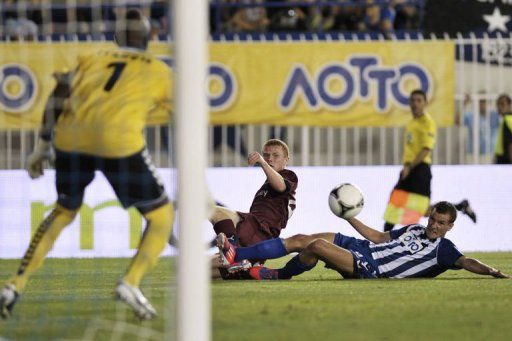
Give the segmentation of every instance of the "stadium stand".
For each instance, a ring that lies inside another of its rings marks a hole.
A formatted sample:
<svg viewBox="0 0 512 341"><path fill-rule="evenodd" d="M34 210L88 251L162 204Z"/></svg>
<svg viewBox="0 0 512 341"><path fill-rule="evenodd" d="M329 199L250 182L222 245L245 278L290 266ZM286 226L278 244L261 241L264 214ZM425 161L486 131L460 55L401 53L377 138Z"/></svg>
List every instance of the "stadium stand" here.
<svg viewBox="0 0 512 341"><path fill-rule="evenodd" d="M327 0L300 0L296 1L284 0L210 0L210 21L212 34L228 33L239 31L250 32L273 31L316 32L339 31L381 32L388 31L418 30L421 24L425 5L425 0L345 0L341 1ZM55 33L62 34L67 33L74 34L113 33L112 23L117 12L130 7L140 7L151 19L155 33L167 34L170 26L168 18L169 8L167 0L144 0L140 1L120 0L99 1L95 0L63 0L50 2L34 0L20 1L8 0L0 4L2 15L1 19L2 25L6 20L22 18L34 22L38 27L39 32L46 35ZM263 27L237 27L235 21L244 20L254 21L258 15L263 15L268 22Z"/></svg>

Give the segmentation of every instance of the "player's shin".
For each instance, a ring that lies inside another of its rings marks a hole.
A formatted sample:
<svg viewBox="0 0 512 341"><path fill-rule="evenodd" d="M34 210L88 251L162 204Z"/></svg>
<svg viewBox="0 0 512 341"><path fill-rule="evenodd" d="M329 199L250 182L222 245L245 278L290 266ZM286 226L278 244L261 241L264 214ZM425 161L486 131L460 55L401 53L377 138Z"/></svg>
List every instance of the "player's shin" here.
<svg viewBox="0 0 512 341"><path fill-rule="evenodd" d="M39 226L32 238L29 246L23 258L17 273L9 282L15 286L17 292L23 291L27 281L31 274L37 270L42 264L46 256L51 249L55 241L58 237L63 229L72 222L77 212L68 210L57 204L55 209L47 216Z"/></svg>
<svg viewBox="0 0 512 341"><path fill-rule="evenodd" d="M284 267L278 270L278 275L279 279L290 279L291 277L299 275L314 268L318 262L318 258L312 258L302 252L301 252L290 260ZM303 258L307 259L301 259L301 254Z"/></svg>
<svg viewBox="0 0 512 341"><path fill-rule="evenodd" d="M288 253L281 238L277 238L264 241L249 247L241 247L236 249L235 261L240 261L246 259L272 259L279 258L288 254Z"/></svg>
<svg viewBox="0 0 512 341"><path fill-rule="evenodd" d="M148 225L141 240L137 253L133 259L123 279L127 283L132 286L138 287L142 278L147 271L155 265L158 258L168 241L172 230L172 226L174 218L174 211L172 203L168 203L143 215L147 221Z"/></svg>

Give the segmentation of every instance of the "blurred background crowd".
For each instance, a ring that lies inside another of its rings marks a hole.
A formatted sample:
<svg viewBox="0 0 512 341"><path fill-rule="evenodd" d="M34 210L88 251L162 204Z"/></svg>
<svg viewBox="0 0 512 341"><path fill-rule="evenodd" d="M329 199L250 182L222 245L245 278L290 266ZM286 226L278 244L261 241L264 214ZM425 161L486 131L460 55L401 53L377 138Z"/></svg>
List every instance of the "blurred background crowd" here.
<svg viewBox="0 0 512 341"><path fill-rule="evenodd" d="M421 29L425 0L210 0L210 29L212 34L239 32L327 32L338 31L381 32L386 36L396 30L417 30ZM170 27L168 1L160 0L109 0L105 1L91 0L62 0L58 1L30 0L25 1L8 0L0 2L2 35L15 37L21 34L32 38L38 34L62 34L66 33L99 34L112 32L116 12L125 10L129 6L141 7L151 19L154 34L167 34Z"/></svg>
<svg viewBox="0 0 512 341"><path fill-rule="evenodd" d="M212 1L211 21L211 28L213 32L270 31L362 31L374 31L387 34L396 30L416 30L420 28L424 2L422 1L392 0L337 0L333 1L321 0L304 0L300 1L292 0L223 0L221 1Z"/></svg>

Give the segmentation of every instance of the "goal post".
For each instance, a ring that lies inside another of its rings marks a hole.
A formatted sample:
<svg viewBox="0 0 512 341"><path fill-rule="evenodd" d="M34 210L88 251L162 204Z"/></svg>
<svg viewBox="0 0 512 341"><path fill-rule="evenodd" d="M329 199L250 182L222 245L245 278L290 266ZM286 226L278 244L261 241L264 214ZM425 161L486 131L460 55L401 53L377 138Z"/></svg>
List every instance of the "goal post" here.
<svg viewBox="0 0 512 341"><path fill-rule="evenodd" d="M207 187L205 173L207 158L207 107L205 85L207 70L207 36L208 2L203 0L176 0L172 2L173 36L174 45L172 49L175 63L175 109L177 140L179 222L180 220L179 243L177 313L177 339L181 341L196 340L207 340L211 339L210 322L210 289L208 260L205 247L203 225L206 215L206 207Z"/></svg>

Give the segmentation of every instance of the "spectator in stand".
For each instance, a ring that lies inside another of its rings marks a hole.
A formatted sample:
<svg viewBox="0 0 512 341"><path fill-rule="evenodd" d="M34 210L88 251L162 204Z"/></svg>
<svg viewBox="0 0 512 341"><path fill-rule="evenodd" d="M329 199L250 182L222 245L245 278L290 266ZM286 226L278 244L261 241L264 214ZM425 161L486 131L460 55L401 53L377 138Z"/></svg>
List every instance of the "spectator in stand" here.
<svg viewBox="0 0 512 341"><path fill-rule="evenodd" d="M86 34L90 34L92 30L92 8L89 6L86 6L82 7L77 7L76 10L76 15L77 33Z"/></svg>
<svg viewBox="0 0 512 341"><path fill-rule="evenodd" d="M152 30L152 35L167 34L169 31L170 24L168 18L169 17L168 12L169 8L168 1L164 0L158 0L151 3L150 9L150 14Z"/></svg>
<svg viewBox="0 0 512 341"><path fill-rule="evenodd" d="M11 41L15 41L22 40L29 41L36 40L38 32L38 28L36 24L32 21L25 18L15 19L7 19L5 26L5 34Z"/></svg>
<svg viewBox="0 0 512 341"><path fill-rule="evenodd" d="M306 12L317 9L313 6L304 6L300 7L290 3L289 5L283 4L283 6L269 6L267 10L270 21L269 29L272 31L304 31L308 29L307 18ZM294 2L289 0L267 0L266 2L270 4L275 3ZM307 0L303 2L310 2L313 0Z"/></svg>
<svg viewBox="0 0 512 341"><path fill-rule="evenodd" d="M39 30L37 24L41 24L41 10L35 5L38 5L39 1L28 1L22 6L18 6L18 2L14 0L2 1L2 19L5 20L4 35L15 41L22 39L31 41L36 39Z"/></svg>
<svg viewBox="0 0 512 341"><path fill-rule="evenodd" d="M234 31L239 32L265 32L270 22L267 16L266 8L260 5L264 0L242 0L241 4L254 5L254 6L245 7L241 7L236 10L233 16L230 21L231 26Z"/></svg>
<svg viewBox="0 0 512 341"><path fill-rule="evenodd" d="M231 5L238 3L238 0L210 0L210 9L209 13L210 19L210 32L225 32L231 30L231 19L239 8Z"/></svg>
<svg viewBox="0 0 512 341"><path fill-rule="evenodd" d="M494 145L496 140L496 136L499 125L499 119L497 111L493 110L489 110L484 92L480 92L478 103L478 122L479 148L479 154L482 155L492 153L494 150ZM473 131L475 129L475 114L473 110L473 101L470 95L466 94L464 101L463 114L463 124L468 128L468 147L467 149L468 153L473 153L473 147L474 143L473 138Z"/></svg>
<svg viewBox="0 0 512 341"><path fill-rule="evenodd" d="M396 11L396 15L394 25L395 30L415 30L419 29L420 19L420 12L419 3L414 3L406 2L409 0L393 0L392 5Z"/></svg>
<svg viewBox="0 0 512 341"><path fill-rule="evenodd" d="M395 11L391 6L391 4L383 5L385 4L376 4L374 0L365 0L366 6L363 20L360 26L361 30L365 31L369 31L380 32L384 34L386 38L390 38L391 33L393 32L394 28Z"/></svg>
<svg viewBox="0 0 512 341"><path fill-rule="evenodd" d="M358 4L359 0L338 0L339 5L333 5L322 7L321 10L314 14L312 20L312 28L319 28L322 30L331 30L352 31L360 29L363 18L364 11L362 6ZM318 7L311 7L316 10Z"/></svg>

